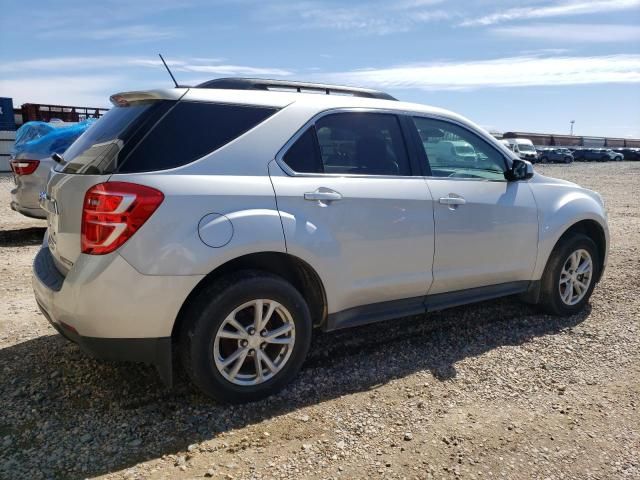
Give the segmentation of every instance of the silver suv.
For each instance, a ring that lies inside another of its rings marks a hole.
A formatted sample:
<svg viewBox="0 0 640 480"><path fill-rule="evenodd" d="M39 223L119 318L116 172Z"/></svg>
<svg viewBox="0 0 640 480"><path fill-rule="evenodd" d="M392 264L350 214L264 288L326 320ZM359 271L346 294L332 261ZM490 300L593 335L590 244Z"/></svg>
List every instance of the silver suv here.
<svg viewBox="0 0 640 480"><path fill-rule="evenodd" d="M193 87L112 95L113 108L66 151L64 161L53 170L40 204L48 213L48 232L34 263L33 285L38 305L57 330L89 353L101 358L154 363L164 381L171 384L174 352L196 385L209 395L226 402L252 401L282 389L295 375L305 359L314 327L329 331L515 294L552 314L571 315L584 308L607 261L608 233L604 203L598 194L568 182L545 177L480 128L452 112L397 100L382 92L325 85L242 79L219 79ZM476 153L470 158L437 146L441 142L466 144Z"/></svg>

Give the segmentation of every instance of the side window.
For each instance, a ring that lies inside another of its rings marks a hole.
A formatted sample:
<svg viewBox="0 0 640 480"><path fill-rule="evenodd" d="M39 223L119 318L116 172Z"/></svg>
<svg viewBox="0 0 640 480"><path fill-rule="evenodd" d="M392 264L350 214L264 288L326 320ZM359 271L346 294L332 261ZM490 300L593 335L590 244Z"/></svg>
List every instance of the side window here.
<svg viewBox="0 0 640 480"><path fill-rule="evenodd" d="M191 102L183 101L176 104L160 121L133 149L120 168L120 172L139 172L161 170L185 165L212 152L225 145L262 122L275 113L277 109L258 106L252 106Z"/></svg>
<svg viewBox="0 0 640 480"><path fill-rule="evenodd" d="M297 139L284 156L283 160L290 168L296 172L303 173L322 173L323 171L316 138L314 127L311 127Z"/></svg>
<svg viewBox="0 0 640 480"><path fill-rule="evenodd" d="M393 175L404 176L411 175L407 152L397 116L390 114L366 113L338 113L325 116L318 120L315 126L324 172L336 174Z"/></svg>
<svg viewBox="0 0 640 480"><path fill-rule="evenodd" d="M506 169L505 161L501 153L483 139L471 132L455 124L444 121L420 117L414 117L414 122L419 133L433 176L438 177L467 178L474 178L490 180L505 180L504 173Z"/></svg>

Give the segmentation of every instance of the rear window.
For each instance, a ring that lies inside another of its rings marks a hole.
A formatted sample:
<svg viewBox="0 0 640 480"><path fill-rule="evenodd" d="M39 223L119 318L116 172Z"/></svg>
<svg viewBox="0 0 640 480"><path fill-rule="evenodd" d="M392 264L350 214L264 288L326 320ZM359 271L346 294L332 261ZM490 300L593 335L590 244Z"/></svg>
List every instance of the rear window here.
<svg viewBox="0 0 640 480"><path fill-rule="evenodd" d="M116 172L133 173L168 169L185 165L220 148L263 121L278 110L273 108L192 102L156 101L113 108L66 151L64 173L104 174Z"/></svg>

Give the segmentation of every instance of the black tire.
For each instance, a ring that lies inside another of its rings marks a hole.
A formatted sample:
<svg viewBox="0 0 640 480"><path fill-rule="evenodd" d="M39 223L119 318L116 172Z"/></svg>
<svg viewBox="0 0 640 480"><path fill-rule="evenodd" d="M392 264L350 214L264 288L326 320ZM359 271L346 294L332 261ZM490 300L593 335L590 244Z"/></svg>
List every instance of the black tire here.
<svg viewBox="0 0 640 480"><path fill-rule="evenodd" d="M565 157L564 162L566 164L572 163L572 158L570 157Z"/></svg>
<svg viewBox="0 0 640 480"><path fill-rule="evenodd" d="M568 316L575 314L582 310L589 300L600 274L600 268L601 264L597 247L591 238L583 234L575 233L562 239L556 246L550 256L541 280L541 296L539 306L544 312L555 315ZM583 298L574 305L568 305L561 299L559 284L561 271L565 263L571 254L580 249L585 249L591 257L592 263L592 273L589 286Z"/></svg>
<svg viewBox="0 0 640 480"><path fill-rule="evenodd" d="M311 340L312 324L309 308L299 291L283 278L269 273L258 271L242 271L230 275L204 288L190 303L185 313L185 321L182 326L179 339L179 349L182 363L191 380L206 394L223 403L244 403L258 400L273 394L285 387L297 374L307 354ZM214 361L213 345L216 333L229 313L242 304L260 298L265 298L274 300L286 308L291 315L295 328L295 340L291 354L281 370L268 380L256 385L237 385L226 379L218 369Z"/></svg>

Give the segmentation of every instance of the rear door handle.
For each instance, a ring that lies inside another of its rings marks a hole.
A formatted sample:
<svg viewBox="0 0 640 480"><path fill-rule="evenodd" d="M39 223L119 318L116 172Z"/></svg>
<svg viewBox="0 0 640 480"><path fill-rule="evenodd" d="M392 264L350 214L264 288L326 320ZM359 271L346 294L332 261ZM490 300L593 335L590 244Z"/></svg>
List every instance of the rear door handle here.
<svg viewBox="0 0 640 480"><path fill-rule="evenodd" d="M321 202L341 200L343 198L340 193L332 190L317 190L313 192L308 192L304 193L304 199L310 201L321 201Z"/></svg>
<svg viewBox="0 0 640 480"><path fill-rule="evenodd" d="M458 197L454 197L448 196L450 197L442 197L438 200L440 204L449 205L462 205L466 204L466 200L464 198Z"/></svg>

